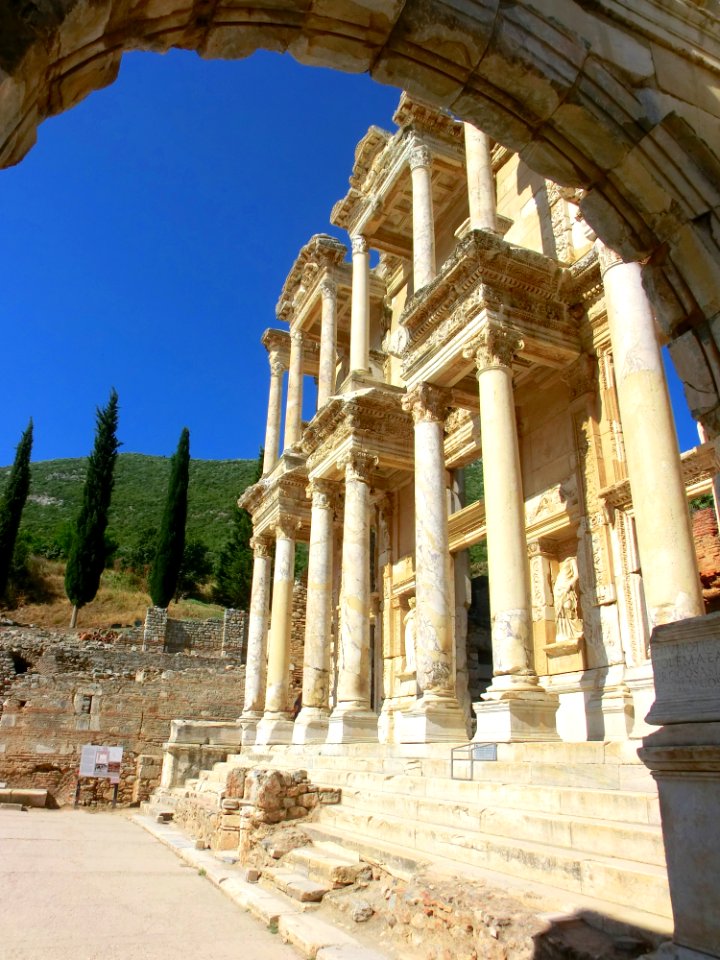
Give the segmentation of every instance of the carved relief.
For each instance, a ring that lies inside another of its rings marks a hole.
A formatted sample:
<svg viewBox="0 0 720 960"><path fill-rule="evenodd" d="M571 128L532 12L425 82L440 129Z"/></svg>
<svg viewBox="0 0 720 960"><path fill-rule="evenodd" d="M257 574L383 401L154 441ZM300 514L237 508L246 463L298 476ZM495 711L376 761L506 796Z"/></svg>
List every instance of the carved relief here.
<svg viewBox="0 0 720 960"><path fill-rule="evenodd" d="M561 563L553 588L553 597L556 626L556 636L555 643L564 645L571 649L576 650L584 635L583 623L579 611L579 575L576 557L568 557Z"/></svg>

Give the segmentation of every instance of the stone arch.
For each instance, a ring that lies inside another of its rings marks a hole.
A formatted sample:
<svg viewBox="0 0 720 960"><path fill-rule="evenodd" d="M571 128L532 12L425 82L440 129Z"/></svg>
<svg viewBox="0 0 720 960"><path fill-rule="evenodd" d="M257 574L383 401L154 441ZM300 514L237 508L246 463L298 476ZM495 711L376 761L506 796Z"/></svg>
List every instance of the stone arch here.
<svg viewBox="0 0 720 960"><path fill-rule="evenodd" d="M714 332L720 325L720 103L713 91L720 87L720 33L716 14L690 3L659 11L656 21L626 5L559 0L478 0L462 5L446 0L248 0L241 6L234 0L28 0L0 9L0 167L18 163L34 143L36 126L45 118L69 108L92 91L115 81L123 51L137 49L164 52L173 47L191 49L208 58L242 58L261 48L293 55L299 62L369 74L379 82L401 87L478 125L495 139L518 151L533 171L581 192L581 210L600 237L626 259L643 259L645 282L686 389L692 411L714 435L720 433L720 348Z"/></svg>

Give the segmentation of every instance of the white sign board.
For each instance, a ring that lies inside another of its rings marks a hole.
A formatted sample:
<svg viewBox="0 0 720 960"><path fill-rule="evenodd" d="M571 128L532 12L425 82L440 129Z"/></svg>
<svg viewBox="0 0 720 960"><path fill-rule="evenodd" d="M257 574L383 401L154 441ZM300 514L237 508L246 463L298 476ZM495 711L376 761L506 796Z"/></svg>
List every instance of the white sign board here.
<svg viewBox="0 0 720 960"><path fill-rule="evenodd" d="M79 777L85 777L109 779L111 783L119 783L123 748L119 746L110 746L84 745L82 749L80 762Z"/></svg>

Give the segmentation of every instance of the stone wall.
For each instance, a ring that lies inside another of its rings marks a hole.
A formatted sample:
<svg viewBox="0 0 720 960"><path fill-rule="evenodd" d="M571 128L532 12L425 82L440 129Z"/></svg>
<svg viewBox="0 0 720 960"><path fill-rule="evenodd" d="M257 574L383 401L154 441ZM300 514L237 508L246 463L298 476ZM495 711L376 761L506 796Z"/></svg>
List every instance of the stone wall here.
<svg viewBox="0 0 720 960"><path fill-rule="evenodd" d="M697 511L693 515L693 534L698 562L698 567L702 584L704 599L709 613L720 609L720 539L718 535L718 527L717 518L714 507L708 507Z"/></svg>
<svg viewBox="0 0 720 960"><path fill-rule="evenodd" d="M149 606L146 616L143 638L144 649L153 649L171 653L193 651L203 656L210 657L241 656L245 642L246 615L243 610L225 609L223 619L193 620L180 620L168 617L167 609Z"/></svg>
<svg viewBox="0 0 720 960"><path fill-rule="evenodd" d="M0 628L0 779L12 787L46 787L57 805L72 802L81 746L88 743L124 746L119 797L121 804L141 800L159 783L163 743L168 739L171 721L179 717L234 721L242 706L244 670L239 657L227 652L221 661L214 655L143 651L138 644L99 640L22 628ZM110 797L112 787L105 781L83 780L81 802L93 802Z"/></svg>

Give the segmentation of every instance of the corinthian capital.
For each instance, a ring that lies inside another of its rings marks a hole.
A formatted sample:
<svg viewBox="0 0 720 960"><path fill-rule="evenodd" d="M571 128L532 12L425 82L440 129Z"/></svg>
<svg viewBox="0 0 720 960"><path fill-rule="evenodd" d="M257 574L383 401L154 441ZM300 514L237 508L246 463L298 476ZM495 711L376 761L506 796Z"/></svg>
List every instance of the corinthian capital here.
<svg viewBox="0 0 720 960"><path fill-rule="evenodd" d="M275 535L277 540L282 539L294 540L302 522L298 518L290 516L285 516L279 518L275 524Z"/></svg>
<svg viewBox="0 0 720 960"><path fill-rule="evenodd" d="M330 510L334 510L336 503L337 491L338 493L337 483L322 478L318 478L310 481L306 489L306 495L312 498L312 507Z"/></svg>
<svg viewBox="0 0 720 960"><path fill-rule="evenodd" d="M256 536L251 539L250 543L255 558L270 558L272 551L272 542L267 536Z"/></svg>
<svg viewBox="0 0 720 960"><path fill-rule="evenodd" d="M368 243L366 238L361 235L355 235L351 237L351 246L353 255L367 253L368 249Z"/></svg>
<svg viewBox="0 0 720 960"><path fill-rule="evenodd" d="M624 262L621 256L598 239L595 244L598 256L601 274L604 277L608 270L615 266L622 264Z"/></svg>
<svg viewBox="0 0 720 960"><path fill-rule="evenodd" d="M302 347L303 341L303 333L300 329L295 329L290 331L290 337L291 343L297 347Z"/></svg>
<svg viewBox="0 0 720 960"><path fill-rule="evenodd" d="M280 356L277 352L273 351L268 356L271 373L274 376L281 376L287 367L285 359Z"/></svg>
<svg viewBox="0 0 720 960"><path fill-rule="evenodd" d="M476 360L478 374L484 370L492 368L511 368L514 356L523 348L524 343L517 333L508 327L495 323L491 323L486 326L480 335L465 348L463 353L466 358L472 358Z"/></svg>
<svg viewBox="0 0 720 960"><path fill-rule="evenodd" d="M402 399L402 406L405 411L411 413L415 424L422 422L444 422L447 415L449 403L449 397L446 391L427 383L420 383L408 392Z"/></svg>
<svg viewBox="0 0 720 960"><path fill-rule="evenodd" d="M346 482L352 480L368 483L372 472L378 462L378 458L375 456L363 451L355 451L348 454L339 461L337 465L344 468Z"/></svg>
<svg viewBox="0 0 720 960"><path fill-rule="evenodd" d="M325 278L320 285L320 292L321 296L324 300L327 299L335 301L337 294L337 285L331 278Z"/></svg>
<svg viewBox="0 0 720 960"><path fill-rule="evenodd" d="M430 167L432 163L432 157L429 149L422 141L417 138L412 139L408 160L410 169L413 170L419 167Z"/></svg>

